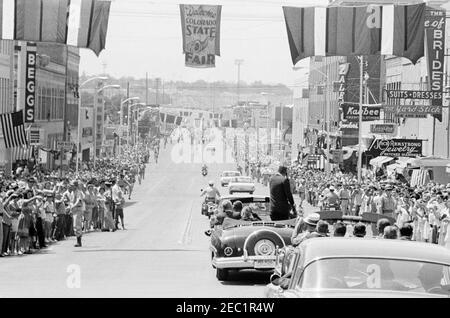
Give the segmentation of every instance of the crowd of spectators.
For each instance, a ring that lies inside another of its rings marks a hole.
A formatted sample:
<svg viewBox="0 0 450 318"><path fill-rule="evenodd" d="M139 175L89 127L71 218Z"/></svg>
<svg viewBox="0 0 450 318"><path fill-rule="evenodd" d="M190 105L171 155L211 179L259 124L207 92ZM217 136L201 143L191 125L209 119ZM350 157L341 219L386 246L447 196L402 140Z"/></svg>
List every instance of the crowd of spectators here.
<svg viewBox="0 0 450 318"><path fill-rule="evenodd" d="M75 235L78 243L74 246L82 246L81 240L82 234L92 231L115 231L120 228L125 229L123 212L126 195L131 199L133 188L136 181L140 184L145 175L146 165L149 161L149 152L145 147L139 148L124 147L121 155L113 158L97 159L95 163L91 162L83 164L77 175L73 170L63 173L56 171L46 173L36 170L30 172L27 167L18 166L12 175L0 175L0 257L29 254L46 247L53 242L64 240Z"/></svg>

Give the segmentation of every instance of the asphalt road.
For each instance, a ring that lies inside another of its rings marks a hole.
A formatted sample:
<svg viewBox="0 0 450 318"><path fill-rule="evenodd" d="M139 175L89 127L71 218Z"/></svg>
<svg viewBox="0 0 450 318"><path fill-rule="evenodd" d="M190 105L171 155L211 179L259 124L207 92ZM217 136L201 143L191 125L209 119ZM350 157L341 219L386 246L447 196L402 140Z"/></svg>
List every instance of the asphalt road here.
<svg viewBox="0 0 450 318"><path fill-rule="evenodd" d="M0 258L0 297L230 297L262 297L264 288L270 275L263 272L238 272L230 275L231 282L219 282L210 263L209 238L202 233L208 228L208 219L200 214L201 204L200 192L210 178L218 182L221 171L234 168L233 164L209 164L210 171L207 177L201 176L201 163L174 163L170 146L165 150L161 150L159 164L149 164L142 185L135 185L135 193L125 209L125 225L127 229L109 233L103 232L93 232L83 236L83 248L74 248L75 238L53 244L47 249L32 255ZM267 194L268 190L260 185L257 194Z"/></svg>

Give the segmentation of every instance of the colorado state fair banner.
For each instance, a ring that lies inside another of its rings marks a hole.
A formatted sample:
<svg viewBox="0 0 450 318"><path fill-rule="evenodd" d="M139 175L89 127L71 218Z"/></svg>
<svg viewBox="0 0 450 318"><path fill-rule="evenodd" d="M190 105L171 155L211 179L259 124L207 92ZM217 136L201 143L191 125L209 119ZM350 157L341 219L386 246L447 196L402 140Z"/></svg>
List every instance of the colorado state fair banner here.
<svg viewBox="0 0 450 318"><path fill-rule="evenodd" d="M210 68L215 67L215 55L220 56L220 31L221 9L221 5L194 5L180 4L180 8L183 40L183 52L185 55L185 65L189 67L202 68Z"/></svg>

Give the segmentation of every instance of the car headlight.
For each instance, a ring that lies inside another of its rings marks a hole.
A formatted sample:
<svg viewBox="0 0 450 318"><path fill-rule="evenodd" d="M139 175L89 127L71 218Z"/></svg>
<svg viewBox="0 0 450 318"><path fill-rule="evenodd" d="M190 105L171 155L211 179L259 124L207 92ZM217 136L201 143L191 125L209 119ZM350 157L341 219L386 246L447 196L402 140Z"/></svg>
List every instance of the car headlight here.
<svg viewBox="0 0 450 318"><path fill-rule="evenodd" d="M226 247L224 250L224 255L227 256L231 256L233 253L233 249L230 247Z"/></svg>

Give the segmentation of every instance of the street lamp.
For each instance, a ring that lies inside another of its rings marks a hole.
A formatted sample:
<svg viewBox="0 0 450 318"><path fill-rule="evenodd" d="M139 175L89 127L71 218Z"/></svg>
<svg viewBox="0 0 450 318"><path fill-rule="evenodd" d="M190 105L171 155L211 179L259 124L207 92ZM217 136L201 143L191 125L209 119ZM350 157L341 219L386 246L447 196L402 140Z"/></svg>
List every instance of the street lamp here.
<svg viewBox="0 0 450 318"><path fill-rule="evenodd" d="M136 106L146 106L146 104L144 103L137 103L130 105L128 111L129 114L128 117L129 128L133 127L132 126L132 119L133 117L132 112L132 108ZM131 138L131 133L130 135L131 128L128 133L128 139L132 139ZM138 125L137 123L136 130L138 129ZM129 143L131 143L130 140L126 141ZM138 124L138 121L137 122Z"/></svg>
<svg viewBox="0 0 450 318"><path fill-rule="evenodd" d="M123 124L123 111L122 109L124 104L130 101L138 100L141 98L137 97L130 97L132 98L128 98L122 101L120 107L120 115L119 128L120 130L119 135L119 141L118 154L120 157L121 153L121 144ZM127 136L128 138L128 134L127 132Z"/></svg>
<svg viewBox="0 0 450 318"><path fill-rule="evenodd" d="M81 104L82 106L81 99L81 94L79 94L78 99L78 128L77 141L76 150L77 148L76 157L76 175L78 175L79 171L79 163L78 159L80 151L81 146L80 142L81 130ZM107 80L108 78L109 77L101 76L96 76L98 77L93 77L87 80L80 85L79 84L79 89L80 89L88 83L95 80Z"/></svg>
<svg viewBox="0 0 450 318"><path fill-rule="evenodd" d="M93 125L94 137L94 154L93 159L94 169L96 168L97 146L97 106L98 94L102 92L103 90L108 89L121 89L120 85L114 84L116 85L106 85L97 90L95 95L94 98ZM102 133L101 148L103 147L104 125L104 114L105 110L104 107L104 103L103 101L102 110Z"/></svg>
<svg viewBox="0 0 450 318"><path fill-rule="evenodd" d="M329 100L327 103L327 92L328 86L329 76L318 69L317 68L313 68L302 66L298 66L300 67L295 67L291 68L295 71L296 71L304 69L308 69L309 71L313 71L317 72L325 77L324 92L323 91L325 98L325 119L327 138L326 145L327 143L326 151L327 161L328 163L325 168L328 173L331 169L330 164L331 151L330 134L331 132L330 117L331 110ZM310 73L308 71L305 75Z"/></svg>

